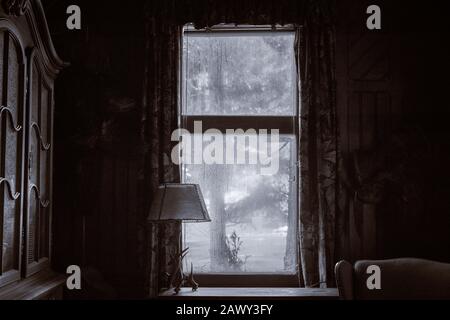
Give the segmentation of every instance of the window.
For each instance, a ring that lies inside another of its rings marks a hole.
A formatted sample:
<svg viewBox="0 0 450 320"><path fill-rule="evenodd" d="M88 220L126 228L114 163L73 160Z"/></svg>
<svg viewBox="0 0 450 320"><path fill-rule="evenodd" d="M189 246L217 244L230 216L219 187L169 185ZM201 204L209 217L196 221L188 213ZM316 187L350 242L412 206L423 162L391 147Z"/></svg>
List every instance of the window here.
<svg viewBox="0 0 450 320"><path fill-rule="evenodd" d="M189 248L189 253L185 260L185 270L190 270L192 263L195 274L230 274L239 275L260 274L295 275L297 260L297 152L296 119L298 112L297 78L294 48L295 32L288 28L236 27L220 26L207 31L195 30L188 26L183 30L180 91L181 95L180 112L181 126L190 132L192 143L186 144L182 152L182 181L186 183L199 183L212 221L207 223L184 223L184 246Z"/></svg>

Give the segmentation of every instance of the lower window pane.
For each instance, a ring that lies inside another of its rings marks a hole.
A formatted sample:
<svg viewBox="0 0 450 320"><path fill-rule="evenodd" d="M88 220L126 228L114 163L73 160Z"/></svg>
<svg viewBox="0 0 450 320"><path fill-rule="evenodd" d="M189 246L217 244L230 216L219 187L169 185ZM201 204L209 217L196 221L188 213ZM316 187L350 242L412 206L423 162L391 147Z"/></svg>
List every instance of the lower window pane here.
<svg viewBox="0 0 450 320"><path fill-rule="evenodd" d="M185 260L185 270L190 270L192 262L195 273L295 273L297 256L296 242L297 224L295 146L294 136L284 135L280 137L278 148L278 158L271 160L278 162L278 169L261 175L261 164L183 164L183 183L199 183L212 221L205 223L184 223L184 246L189 248L189 253ZM248 147L247 152L253 152Z"/></svg>

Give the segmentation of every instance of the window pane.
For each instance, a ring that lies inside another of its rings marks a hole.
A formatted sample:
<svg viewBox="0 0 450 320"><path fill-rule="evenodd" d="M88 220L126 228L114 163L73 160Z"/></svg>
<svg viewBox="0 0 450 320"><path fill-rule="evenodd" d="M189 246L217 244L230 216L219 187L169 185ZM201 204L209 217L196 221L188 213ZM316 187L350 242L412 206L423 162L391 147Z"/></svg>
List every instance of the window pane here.
<svg viewBox="0 0 450 320"><path fill-rule="evenodd" d="M198 273L213 273L217 272L236 273L250 272L283 273L294 273L296 264L296 205L295 176L296 172L295 161L295 140L293 135L282 135L277 143L270 143L270 150L279 149L278 158L272 158L272 167L278 169L262 174L263 165L259 162L255 164L183 164L183 181L187 183L199 183L212 221L207 223L184 223L184 246L189 248L189 253L185 260L185 270L190 270L190 264L193 263L194 271ZM250 153L261 151L245 147L250 160ZM268 155L273 156L272 151Z"/></svg>
<svg viewBox="0 0 450 320"><path fill-rule="evenodd" d="M294 32L277 32L251 33L247 32L193 33L187 32L183 38L184 71L183 82L183 113L187 115L293 115L295 111L295 101L296 83L294 51Z"/></svg>

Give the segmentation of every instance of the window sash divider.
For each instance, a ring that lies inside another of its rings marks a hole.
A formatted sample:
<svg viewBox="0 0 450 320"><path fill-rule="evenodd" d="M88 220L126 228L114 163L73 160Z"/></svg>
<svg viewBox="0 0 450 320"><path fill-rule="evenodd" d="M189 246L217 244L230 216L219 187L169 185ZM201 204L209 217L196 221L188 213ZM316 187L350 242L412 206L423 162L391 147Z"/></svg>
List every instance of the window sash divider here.
<svg viewBox="0 0 450 320"><path fill-rule="evenodd" d="M270 130L277 129L279 130L279 134L294 134L297 127L295 123L296 117L292 116L196 116L191 115L187 116L182 116L184 126L189 132L194 133L194 121L202 121L202 128L203 132L209 129L217 129L224 133L225 133L227 129L242 129L245 131L249 129L254 129L258 132L260 130L267 129L270 134Z"/></svg>

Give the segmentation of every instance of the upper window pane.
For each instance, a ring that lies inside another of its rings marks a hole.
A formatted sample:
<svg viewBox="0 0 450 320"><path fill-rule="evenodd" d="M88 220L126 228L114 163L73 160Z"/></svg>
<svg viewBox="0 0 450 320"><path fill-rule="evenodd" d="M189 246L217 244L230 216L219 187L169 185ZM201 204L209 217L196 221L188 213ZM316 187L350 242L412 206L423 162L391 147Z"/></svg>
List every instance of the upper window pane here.
<svg viewBox="0 0 450 320"><path fill-rule="evenodd" d="M182 85L183 95L183 115L235 115L288 116L295 114L296 96L296 83L294 46L295 34L289 31L260 31L256 32L240 31L236 32L185 32L183 39L183 81Z"/></svg>

